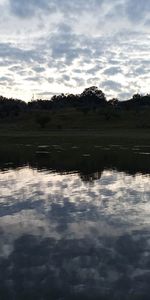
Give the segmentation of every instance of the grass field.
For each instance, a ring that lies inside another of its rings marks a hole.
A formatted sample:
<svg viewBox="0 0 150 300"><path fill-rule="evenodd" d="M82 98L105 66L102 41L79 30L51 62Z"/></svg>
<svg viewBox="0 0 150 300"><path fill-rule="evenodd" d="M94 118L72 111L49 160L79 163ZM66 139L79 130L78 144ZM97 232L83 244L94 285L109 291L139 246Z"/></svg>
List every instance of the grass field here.
<svg viewBox="0 0 150 300"><path fill-rule="evenodd" d="M122 111L105 108L87 111L85 110L80 110L72 108L66 108L53 111L44 111L42 110L21 112L17 115L11 114L0 119L0 128L13 128L17 130L37 130L41 127L40 121L42 118L46 118L45 128L52 130L77 129L81 129L85 130L90 129L98 130L110 128L150 128L150 109L133 110L131 111L122 110Z"/></svg>
<svg viewBox="0 0 150 300"><path fill-rule="evenodd" d="M0 144L7 143L24 143L22 144L30 143L35 144L39 143L43 144L60 143L85 144L85 145L98 143L105 144L115 143L120 144L150 144L150 113L149 109L140 111L120 111L120 112L104 110L89 111L87 112L74 109L64 109L66 110L52 111L49 112L45 111L38 112L34 111L25 113L21 113L17 116L9 116L6 118L0 120ZM39 121L40 117L47 119L43 129Z"/></svg>
<svg viewBox="0 0 150 300"><path fill-rule="evenodd" d="M115 144L130 145L150 145L150 129L137 129L123 130L119 129L103 130L75 130L53 131L43 130L45 131L17 131L13 130L0 130L0 148L4 144L30 144L34 145L39 144L49 145L54 144L59 144L84 145L85 148L94 145L98 144L103 145Z"/></svg>

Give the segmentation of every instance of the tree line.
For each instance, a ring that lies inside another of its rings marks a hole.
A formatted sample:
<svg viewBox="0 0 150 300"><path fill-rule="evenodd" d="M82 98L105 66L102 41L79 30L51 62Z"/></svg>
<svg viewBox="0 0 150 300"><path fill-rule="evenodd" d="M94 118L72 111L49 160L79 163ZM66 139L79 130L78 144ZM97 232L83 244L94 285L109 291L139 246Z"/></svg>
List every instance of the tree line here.
<svg viewBox="0 0 150 300"><path fill-rule="evenodd" d="M42 110L47 111L54 110L58 110L66 108L74 108L82 110L86 113L90 110L93 110L103 108L107 108L111 107L112 109L119 110L125 110L140 109L146 107L150 107L150 94L144 95L145 96L138 94L134 94L131 99L124 101L120 101L116 98L110 99L112 100L107 100L105 94L99 89L95 86L87 88L80 94L75 95L73 94L66 94L54 95L51 99L47 100L43 100L39 99L33 101L27 102L21 100L0 96L0 118L4 118L10 115L18 116L21 112L36 111L40 111Z"/></svg>

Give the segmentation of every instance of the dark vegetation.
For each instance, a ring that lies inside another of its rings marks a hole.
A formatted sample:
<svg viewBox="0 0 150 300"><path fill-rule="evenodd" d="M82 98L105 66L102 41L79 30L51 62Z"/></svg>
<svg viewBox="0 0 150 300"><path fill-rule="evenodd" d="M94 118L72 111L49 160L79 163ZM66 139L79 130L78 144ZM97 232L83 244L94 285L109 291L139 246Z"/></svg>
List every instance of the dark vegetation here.
<svg viewBox="0 0 150 300"><path fill-rule="evenodd" d="M46 129L50 130L83 129L83 130L90 129L96 130L110 128L150 128L150 94L143 96L139 94L135 94L130 100L120 101L115 98L107 100L104 93L93 85L92 87L85 89L82 94L76 95L70 94L66 95L62 94L53 96L50 100L39 100L31 101L27 103L23 101L15 99L10 99L0 96L0 128L5 129L18 129L20 130L25 129L29 130Z"/></svg>

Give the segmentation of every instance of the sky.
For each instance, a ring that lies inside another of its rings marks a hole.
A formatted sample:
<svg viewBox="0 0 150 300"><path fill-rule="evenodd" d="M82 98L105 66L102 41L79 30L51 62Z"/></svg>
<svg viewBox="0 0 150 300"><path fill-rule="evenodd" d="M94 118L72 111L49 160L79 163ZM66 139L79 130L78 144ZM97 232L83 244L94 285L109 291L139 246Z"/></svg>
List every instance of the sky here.
<svg viewBox="0 0 150 300"><path fill-rule="evenodd" d="M120 99L128 99L135 93L140 93L144 94L150 92L150 0L27 0L0 0L0 95L22 99L28 102L33 98L50 99L53 94L68 93L80 93L86 88L95 85L105 93L107 98L117 97Z"/></svg>

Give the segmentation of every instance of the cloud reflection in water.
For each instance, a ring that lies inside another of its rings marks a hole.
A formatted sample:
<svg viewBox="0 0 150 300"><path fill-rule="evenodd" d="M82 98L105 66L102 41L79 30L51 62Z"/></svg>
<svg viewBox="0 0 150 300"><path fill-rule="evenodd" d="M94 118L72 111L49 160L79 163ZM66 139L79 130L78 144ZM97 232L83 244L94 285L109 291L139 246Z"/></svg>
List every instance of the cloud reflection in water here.
<svg viewBox="0 0 150 300"><path fill-rule="evenodd" d="M78 174L60 175L40 171L26 167L15 170L0 173L1 194L0 227L1 238L0 243L0 292L3 299L82 299L99 299L100 295L104 299L131 299L136 299L137 294L145 299L150 292L149 285L150 273L149 269L150 263L149 243L150 239L149 231L150 227L149 221L150 217L149 200L150 196L149 185L149 176L138 174L134 176L130 176L122 172L112 171L104 171L101 176L93 175L96 180L88 183L81 180Z"/></svg>

